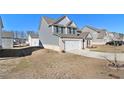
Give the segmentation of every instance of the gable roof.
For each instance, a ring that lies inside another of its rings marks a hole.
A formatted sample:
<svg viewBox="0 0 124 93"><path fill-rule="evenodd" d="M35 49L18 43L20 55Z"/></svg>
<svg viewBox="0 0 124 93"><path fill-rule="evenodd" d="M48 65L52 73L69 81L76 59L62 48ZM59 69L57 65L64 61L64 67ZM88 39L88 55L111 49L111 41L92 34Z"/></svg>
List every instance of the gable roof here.
<svg viewBox="0 0 124 93"><path fill-rule="evenodd" d="M55 21L56 23L56 20L48 17L43 17L45 20L49 25L54 23Z"/></svg>
<svg viewBox="0 0 124 93"><path fill-rule="evenodd" d="M14 33L13 32L9 32L3 31L2 34L2 38L13 38L14 37Z"/></svg>
<svg viewBox="0 0 124 93"><path fill-rule="evenodd" d="M1 16L0 17L0 25L3 29L3 26L4 28Z"/></svg>
<svg viewBox="0 0 124 93"><path fill-rule="evenodd" d="M86 37L91 33L89 32L83 32L78 36L84 38L84 39L88 38Z"/></svg>
<svg viewBox="0 0 124 93"><path fill-rule="evenodd" d="M106 29L101 29L88 25L84 26L95 31L98 33L102 32L106 32Z"/></svg>
<svg viewBox="0 0 124 93"><path fill-rule="evenodd" d="M57 24L65 18L67 17L65 16L63 16L59 18L52 24Z"/></svg>
<svg viewBox="0 0 124 93"><path fill-rule="evenodd" d="M89 25L84 26L88 28L89 28L95 31L98 31L99 29Z"/></svg>
<svg viewBox="0 0 124 93"><path fill-rule="evenodd" d="M106 35L107 30L105 29L101 29L97 28L87 25L88 26L84 26L86 27L93 30L98 33L97 39L103 39L107 34Z"/></svg>
<svg viewBox="0 0 124 93"><path fill-rule="evenodd" d="M72 21L70 21L70 22L66 24L66 26L70 26L72 23Z"/></svg>
<svg viewBox="0 0 124 93"><path fill-rule="evenodd" d="M72 21L70 21L67 25L67 27L71 27L76 28L76 26L74 22Z"/></svg>
<svg viewBox="0 0 124 93"><path fill-rule="evenodd" d="M71 20L66 24L63 25L58 23L60 22L66 18L66 17L69 18L67 16L63 16L57 19L54 19L46 17L43 17L47 23L47 24L51 26L52 25L66 27L70 27L77 28L77 26L73 26L71 25L75 23Z"/></svg>

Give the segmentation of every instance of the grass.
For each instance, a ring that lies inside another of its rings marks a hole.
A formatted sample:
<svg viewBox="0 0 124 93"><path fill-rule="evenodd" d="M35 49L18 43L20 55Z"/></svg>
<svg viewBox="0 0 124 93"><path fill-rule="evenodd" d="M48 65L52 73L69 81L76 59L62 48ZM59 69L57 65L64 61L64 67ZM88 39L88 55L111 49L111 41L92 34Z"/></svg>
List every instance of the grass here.
<svg viewBox="0 0 124 93"><path fill-rule="evenodd" d="M124 53L124 46L116 46L116 47L108 45L94 45L97 47L93 48L88 48L92 51L103 52L115 53L113 52L120 53ZM115 50L115 48L116 48L116 49Z"/></svg>
<svg viewBox="0 0 124 93"><path fill-rule="evenodd" d="M28 56L20 58L8 60L6 60L6 62L11 63L14 61L18 61L18 64L15 64L14 68L10 68L8 73L4 74L3 78L16 79L73 79L94 78L114 78L108 75L110 74L115 75L121 77L119 78L124 78L124 71L122 70L117 72L114 70L110 70L112 69L107 68L107 62L106 60L102 60L98 59L85 57L68 53L61 53L50 50L45 49L41 49L41 50L36 51L30 56ZM1 62L0 62L1 65L3 63ZM7 70L9 67L8 65ZM14 63L13 64L14 66Z"/></svg>
<svg viewBox="0 0 124 93"><path fill-rule="evenodd" d="M30 65L29 61L25 60L27 59L22 59L20 63L16 65L17 66L10 71L12 72L16 72L29 67Z"/></svg>

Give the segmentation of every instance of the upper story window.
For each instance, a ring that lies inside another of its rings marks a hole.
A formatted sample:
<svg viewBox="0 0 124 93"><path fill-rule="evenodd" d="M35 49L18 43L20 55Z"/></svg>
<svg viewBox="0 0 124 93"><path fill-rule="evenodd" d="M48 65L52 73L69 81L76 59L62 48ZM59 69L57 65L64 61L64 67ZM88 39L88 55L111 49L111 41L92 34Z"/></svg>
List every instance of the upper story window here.
<svg viewBox="0 0 124 93"><path fill-rule="evenodd" d="M77 29L73 28L73 34L76 34L76 30Z"/></svg>
<svg viewBox="0 0 124 93"><path fill-rule="evenodd" d="M54 26L54 32L57 33L59 32L58 26Z"/></svg>
<svg viewBox="0 0 124 93"><path fill-rule="evenodd" d="M61 32L63 35L64 31L64 27L61 27Z"/></svg>
<svg viewBox="0 0 124 93"><path fill-rule="evenodd" d="M54 32L57 33L62 33L63 34L64 33L64 29L66 28L62 27L55 26L54 28Z"/></svg>
<svg viewBox="0 0 124 93"><path fill-rule="evenodd" d="M68 29L68 33L71 34L71 31L72 33L70 26Z"/></svg>
<svg viewBox="0 0 124 93"><path fill-rule="evenodd" d="M71 34L76 34L76 29L74 28L70 28L69 26L68 31L68 33Z"/></svg>

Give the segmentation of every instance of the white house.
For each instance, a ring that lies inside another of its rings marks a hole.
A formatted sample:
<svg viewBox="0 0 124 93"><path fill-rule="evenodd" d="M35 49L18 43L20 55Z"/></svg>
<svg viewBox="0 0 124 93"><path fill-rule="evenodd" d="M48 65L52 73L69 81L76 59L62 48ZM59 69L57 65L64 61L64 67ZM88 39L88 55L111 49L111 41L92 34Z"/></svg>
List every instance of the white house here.
<svg viewBox="0 0 124 93"><path fill-rule="evenodd" d="M28 36L28 40L29 46L39 46L39 35L36 33L29 33Z"/></svg>
<svg viewBox="0 0 124 93"><path fill-rule="evenodd" d="M2 31L3 25L2 18L0 16L0 48L2 48Z"/></svg>
<svg viewBox="0 0 124 93"><path fill-rule="evenodd" d="M89 33L85 33L79 34L77 32L78 28L76 24L66 16L63 16L57 19L54 19L46 17L42 17L42 18L39 29L39 36L41 45L45 48L54 50L59 51L68 51L78 49L78 50L83 49L84 49L89 46L90 46L91 42L90 44L90 39L92 39ZM86 42L88 43L85 43ZM87 44L89 45L86 45Z"/></svg>
<svg viewBox="0 0 124 93"><path fill-rule="evenodd" d="M2 34L2 48L5 49L12 49L13 47L13 34L14 33L10 32L3 31Z"/></svg>
<svg viewBox="0 0 124 93"><path fill-rule="evenodd" d="M107 44L105 43L110 41L110 38L107 30L105 29L101 29L90 26L86 26L82 28L81 31L84 32L90 32L91 36L92 34L93 40L92 38L92 43L98 45L102 45Z"/></svg>

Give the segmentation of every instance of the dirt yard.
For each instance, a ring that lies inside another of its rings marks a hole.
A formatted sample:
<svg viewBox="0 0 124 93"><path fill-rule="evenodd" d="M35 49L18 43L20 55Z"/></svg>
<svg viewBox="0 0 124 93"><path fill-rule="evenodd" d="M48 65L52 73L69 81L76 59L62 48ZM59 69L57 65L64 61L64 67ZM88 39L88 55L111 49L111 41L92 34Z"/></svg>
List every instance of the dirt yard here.
<svg viewBox="0 0 124 93"><path fill-rule="evenodd" d="M124 53L124 45L122 46L118 46L116 47L108 45L94 45L95 47L94 48L90 48L91 51L103 52L107 52L114 53L115 52L120 53Z"/></svg>
<svg viewBox="0 0 124 93"><path fill-rule="evenodd" d="M118 71L109 69L106 65L107 65L107 61L84 57L72 54L66 53L60 53L50 50L42 49L32 53L32 55L24 57L16 58L1 58L0 61L0 78L7 79L104 79L104 78L106 79L115 78L108 74L112 74L121 78L124 78L124 70L120 70Z"/></svg>

